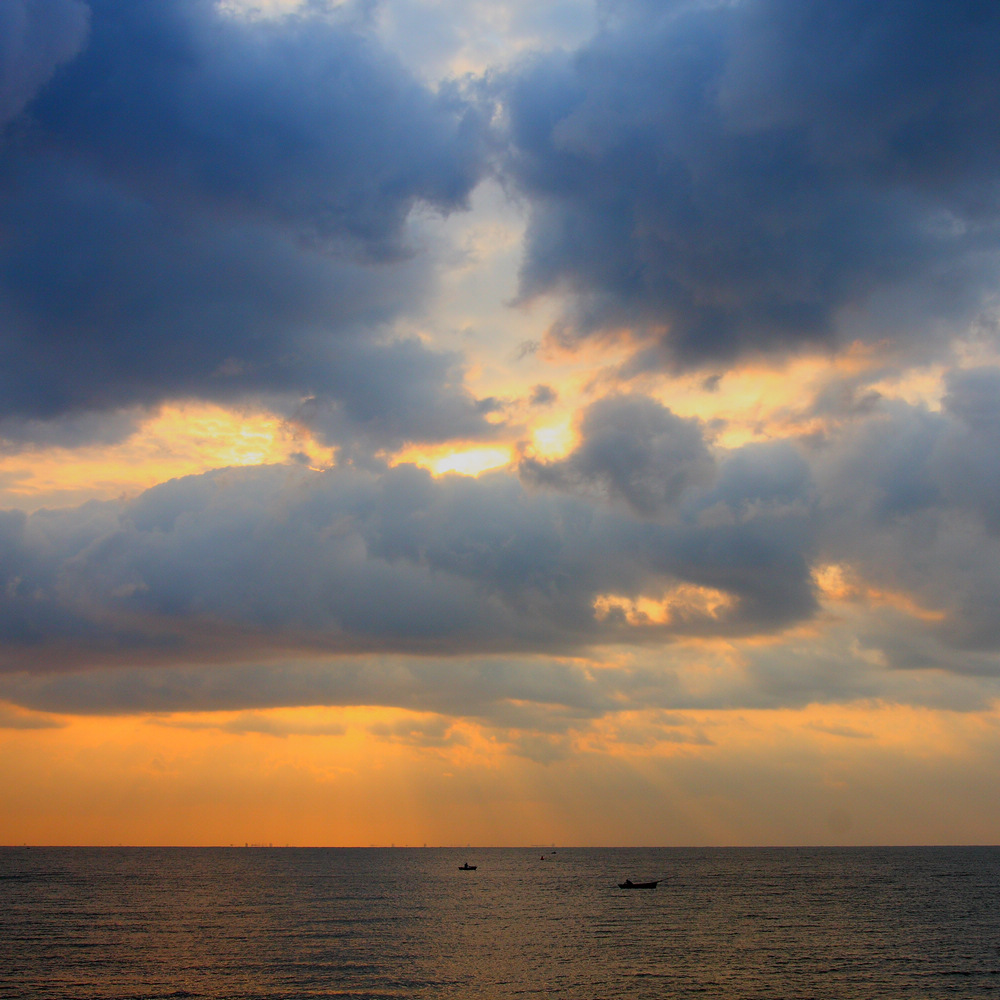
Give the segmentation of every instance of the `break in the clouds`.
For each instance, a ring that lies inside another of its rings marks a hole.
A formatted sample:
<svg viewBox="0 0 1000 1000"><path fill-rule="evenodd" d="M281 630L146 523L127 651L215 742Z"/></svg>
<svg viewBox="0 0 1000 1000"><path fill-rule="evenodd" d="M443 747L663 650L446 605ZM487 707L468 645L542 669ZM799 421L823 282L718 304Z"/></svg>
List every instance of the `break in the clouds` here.
<svg viewBox="0 0 1000 1000"><path fill-rule="evenodd" d="M982 0L871 3L866 0L756 0L734 3L646 3L623 0L606 6L603 30L577 52L540 55L496 79L510 140L504 165L532 206L521 280L521 297L567 291L572 302L553 333L566 344L596 333L629 332L641 339L631 370L667 365L717 365L748 353L887 336L915 340L962 332L995 293L1000 243L1000 196L996 168L1000 146L1000 7Z"/></svg>
<svg viewBox="0 0 1000 1000"><path fill-rule="evenodd" d="M0 146L0 324L0 415L6 436L17 440L38 423L181 397L230 400L250 395L287 398L286 410L307 399L339 414L340 432L393 441L414 439L486 432L481 408L461 384L460 360L423 343L392 338L391 322L424 303L434 282L430 262L408 240L406 220L416 204L444 214L462 207L483 171L483 125L479 113L452 88L429 89L386 52L369 32L317 4L277 19L243 17L207 0L93 0L88 5L52 2L6 6L3 63L7 123ZM410 409L401 416L391 404L406 389ZM416 388L408 388L402 371L416 373Z"/></svg>

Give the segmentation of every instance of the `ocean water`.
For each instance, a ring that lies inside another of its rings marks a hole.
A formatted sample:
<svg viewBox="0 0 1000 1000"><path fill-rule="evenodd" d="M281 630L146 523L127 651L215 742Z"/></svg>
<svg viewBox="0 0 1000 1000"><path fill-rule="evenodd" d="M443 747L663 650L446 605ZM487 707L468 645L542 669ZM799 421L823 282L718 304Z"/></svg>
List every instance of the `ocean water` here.
<svg viewBox="0 0 1000 1000"><path fill-rule="evenodd" d="M700 998L806 998L810 1000L980 997L1000 991L1000 848L794 849L560 849L540 861L541 849L288 849L0 848L0 997L111 1000L196 997L235 1000L294 998L463 998L559 997L581 1000ZM616 885L625 878L662 880L654 891L621 891ZM479 867L474 873L457 870L467 860Z"/></svg>

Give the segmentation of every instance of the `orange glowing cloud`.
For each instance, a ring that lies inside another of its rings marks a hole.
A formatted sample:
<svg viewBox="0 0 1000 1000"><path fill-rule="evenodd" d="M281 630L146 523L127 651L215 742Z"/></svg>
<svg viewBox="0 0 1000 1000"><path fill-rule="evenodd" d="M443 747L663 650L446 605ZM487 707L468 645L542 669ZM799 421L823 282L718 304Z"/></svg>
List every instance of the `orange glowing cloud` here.
<svg viewBox="0 0 1000 1000"><path fill-rule="evenodd" d="M314 464L329 465L334 461L331 450L318 444L303 428L263 411L236 411L206 403L181 402L165 405L142 421L133 433L117 444L92 444L79 447L46 447L0 456L0 475L4 480L4 506L34 507L76 504L88 499L105 499L136 493L171 478L200 473L216 468L286 462L291 455L307 454Z"/></svg>
<svg viewBox="0 0 1000 1000"><path fill-rule="evenodd" d="M814 568L813 578L823 601L827 603L839 603L860 604L868 607L883 606L891 608L924 622L939 622L947 619L947 613L943 610L925 607L905 592L871 586L851 572L849 568L839 564L828 564Z"/></svg>
<svg viewBox="0 0 1000 1000"><path fill-rule="evenodd" d="M595 617L600 621L615 617L622 618L627 624L638 628L659 625L666 625L693 618L716 618L734 603L732 596L716 589L692 584L682 584L668 591L658 598L644 596L633 598L626 596L609 594L596 596L593 604Z"/></svg>
<svg viewBox="0 0 1000 1000"><path fill-rule="evenodd" d="M393 456L392 465L413 464L430 471L437 476L452 473L473 477L485 472L508 466L512 460L511 448L502 445L462 447L457 448L453 445L438 447L426 446L407 448Z"/></svg>

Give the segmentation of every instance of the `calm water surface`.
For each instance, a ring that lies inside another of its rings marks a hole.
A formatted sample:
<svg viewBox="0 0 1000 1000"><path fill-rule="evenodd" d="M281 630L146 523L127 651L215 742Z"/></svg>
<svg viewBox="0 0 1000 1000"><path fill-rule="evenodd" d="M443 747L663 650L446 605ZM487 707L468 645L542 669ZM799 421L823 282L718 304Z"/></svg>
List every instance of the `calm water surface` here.
<svg viewBox="0 0 1000 1000"><path fill-rule="evenodd" d="M560 849L541 862L539 849L9 849L0 849L0 998L227 998L492 998L553 996L584 1000L692 998L978 998L1000 990L1000 848L868 849ZM625 879L663 879L656 891L620 891L615 884ZM457 870L466 859L480 867L474 873Z"/></svg>

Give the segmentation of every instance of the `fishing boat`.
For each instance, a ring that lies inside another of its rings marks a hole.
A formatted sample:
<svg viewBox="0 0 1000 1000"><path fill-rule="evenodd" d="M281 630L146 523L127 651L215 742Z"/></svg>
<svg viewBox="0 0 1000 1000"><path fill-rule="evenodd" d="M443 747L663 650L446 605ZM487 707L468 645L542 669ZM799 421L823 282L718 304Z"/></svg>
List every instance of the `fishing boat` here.
<svg viewBox="0 0 1000 1000"><path fill-rule="evenodd" d="M478 866L470 865L467 862L461 866L459 866L459 870L468 871L476 871Z"/></svg>
<svg viewBox="0 0 1000 1000"><path fill-rule="evenodd" d="M626 879L626 881L617 885L621 889L656 889L659 880L654 881L640 882L636 883L631 881L630 879Z"/></svg>

